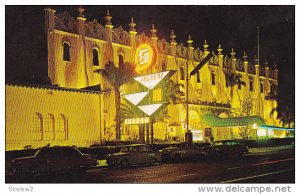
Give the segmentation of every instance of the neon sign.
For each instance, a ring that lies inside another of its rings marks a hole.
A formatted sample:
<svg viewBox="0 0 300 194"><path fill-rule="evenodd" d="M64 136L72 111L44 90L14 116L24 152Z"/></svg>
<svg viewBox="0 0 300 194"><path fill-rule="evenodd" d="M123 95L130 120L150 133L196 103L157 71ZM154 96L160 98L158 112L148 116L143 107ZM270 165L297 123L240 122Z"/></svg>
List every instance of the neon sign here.
<svg viewBox="0 0 300 194"><path fill-rule="evenodd" d="M155 65L157 60L157 53L156 49L151 46L147 44L141 44L136 50L135 59L136 69L134 69L138 72L142 71L147 69L153 65Z"/></svg>
<svg viewBox="0 0 300 194"><path fill-rule="evenodd" d="M157 84L163 80L170 71L164 71L159 73L146 75L134 78L137 81L149 89L153 89Z"/></svg>

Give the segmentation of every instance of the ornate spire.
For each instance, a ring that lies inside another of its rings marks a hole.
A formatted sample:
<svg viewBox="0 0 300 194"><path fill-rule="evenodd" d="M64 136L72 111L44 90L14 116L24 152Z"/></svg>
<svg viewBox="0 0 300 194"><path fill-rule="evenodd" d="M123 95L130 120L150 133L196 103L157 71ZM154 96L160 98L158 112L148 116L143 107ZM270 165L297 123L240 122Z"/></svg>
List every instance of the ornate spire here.
<svg viewBox="0 0 300 194"><path fill-rule="evenodd" d="M84 14L85 9L81 6L80 5L78 9L77 10L80 18L81 17L85 17Z"/></svg>
<svg viewBox="0 0 300 194"><path fill-rule="evenodd" d="M176 35L174 33L173 29L172 29L170 37L171 38L170 42L172 43L176 43L176 39L175 41Z"/></svg>
<svg viewBox="0 0 300 194"><path fill-rule="evenodd" d="M247 56L245 51L244 50L243 58L246 63L247 61Z"/></svg>
<svg viewBox="0 0 300 194"><path fill-rule="evenodd" d="M257 64L258 64L258 60L257 55L254 55L254 63Z"/></svg>
<svg viewBox="0 0 300 194"><path fill-rule="evenodd" d="M235 59L235 54L236 54L233 48L232 49L230 55L231 53L231 59Z"/></svg>
<svg viewBox="0 0 300 194"><path fill-rule="evenodd" d="M192 42L193 44L193 40L191 39L191 35L189 35L189 39L187 40L188 46L188 48L193 47Z"/></svg>
<svg viewBox="0 0 300 194"><path fill-rule="evenodd" d="M265 67L268 67L268 62L266 58L264 63Z"/></svg>
<svg viewBox="0 0 300 194"><path fill-rule="evenodd" d="M151 33L152 38L153 37L157 37L156 33L157 31L157 29L155 29L155 25L153 24L152 23L152 27L150 31Z"/></svg>
<svg viewBox="0 0 300 194"><path fill-rule="evenodd" d="M203 46L204 50L205 51L209 50L207 49L209 46L207 43L206 39Z"/></svg>
<svg viewBox="0 0 300 194"><path fill-rule="evenodd" d="M273 65L274 70L278 70L277 65L277 63L275 61Z"/></svg>
<svg viewBox="0 0 300 194"><path fill-rule="evenodd" d="M131 17L131 22L129 23L130 29L130 31L136 31L135 26L136 26L136 22L135 24L134 21L133 17Z"/></svg>
<svg viewBox="0 0 300 194"><path fill-rule="evenodd" d="M109 10L107 10L107 15L104 17L106 22L106 25L112 25L111 21L109 21L113 18L110 16Z"/></svg>
<svg viewBox="0 0 300 194"><path fill-rule="evenodd" d="M217 50L218 51L218 55L222 55L223 48L222 50L221 45L220 43Z"/></svg>

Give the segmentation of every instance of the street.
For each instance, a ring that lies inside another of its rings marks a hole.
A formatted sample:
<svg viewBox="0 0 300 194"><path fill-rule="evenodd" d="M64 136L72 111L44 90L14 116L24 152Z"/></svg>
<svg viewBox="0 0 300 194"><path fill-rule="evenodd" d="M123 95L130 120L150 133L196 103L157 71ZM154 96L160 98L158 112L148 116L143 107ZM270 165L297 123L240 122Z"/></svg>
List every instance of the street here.
<svg viewBox="0 0 300 194"><path fill-rule="evenodd" d="M89 170L84 174L80 175L68 174L45 175L31 180L27 179L23 180L17 179L12 176L6 176L6 183L90 183L295 183L295 158L294 149L290 149L276 152L270 152L259 154L251 154L247 155L242 158L220 159L214 159L210 158L193 161L185 161L178 163L164 163L156 164L153 166L138 166L125 169L109 169L105 167L98 167Z"/></svg>

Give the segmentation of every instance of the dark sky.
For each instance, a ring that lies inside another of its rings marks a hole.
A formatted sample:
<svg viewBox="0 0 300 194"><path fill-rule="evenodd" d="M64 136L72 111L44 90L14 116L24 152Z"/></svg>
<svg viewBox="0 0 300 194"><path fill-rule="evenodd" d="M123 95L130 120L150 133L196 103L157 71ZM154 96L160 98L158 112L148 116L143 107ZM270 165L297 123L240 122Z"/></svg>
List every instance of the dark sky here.
<svg viewBox="0 0 300 194"><path fill-rule="evenodd" d="M112 17L112 22L115 27L121 26L128 31L128 24L133 15L138 33L145 32L148 36L152 24L154 24L158 30L157 34L160 39L164 37L168 42L171 29L174 29L178 43L183 42L186 46L186 41L190 34L194 42L194 48L202 47L204 40L208 41L210 51L214 50L216 53L217 44L222 44L224 54L229 54L232 47L236 50L239 59L245 50L250 60L257 51L256 36L256 27L259 26L260 30L260 44L261 50L260 55L261 64L267 59L270 64L277 63L279 70L279 78L280 104L288 106L293 110L295 106L295 6L82 6L86 9L85 14L87 20L91 20L95 18L102 24L104 24L104 17L108 8ZM73 17L78 15L76 10L79 6L6 6L5 11L5 44L6 62L5 67L6 83L18 82L19 83L26 83L31 81L33 75L43 81L47 75L47 60L46 55L47 49L44 28L44 15L43 8L50 7L60 12L67 10Z"/></svg>

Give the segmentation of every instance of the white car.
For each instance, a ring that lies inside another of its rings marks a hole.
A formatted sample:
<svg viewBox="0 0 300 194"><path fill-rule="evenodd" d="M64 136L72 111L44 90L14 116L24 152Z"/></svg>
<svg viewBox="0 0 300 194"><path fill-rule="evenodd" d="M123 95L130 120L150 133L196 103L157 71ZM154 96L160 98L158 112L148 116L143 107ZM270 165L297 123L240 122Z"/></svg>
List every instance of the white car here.
<svg viewBox="0 0 300 194"><path fill-rule="evenodd" d="M108 166L113 168L116 167L123 167L121 168L127 167L133 165L145 164L149 164L152 165L161 160L161 156L159 152L153 151L148 145L142 144L134 144L130 145L127 145L121 148L120 152L112 154L107 154L106 159Z"/></svg>
<svg viewBox="0 0 300 194"><path fill-rule="evenodd" d="M181 144L170 146L172 147L165 148L161 150L162 158L164 161L168 161L170 160L175 161L179 161L183 159L197 159L202 158L207 155L206 147L202 147L202 148L193 144L185 143L179 143Z"/></svg>

